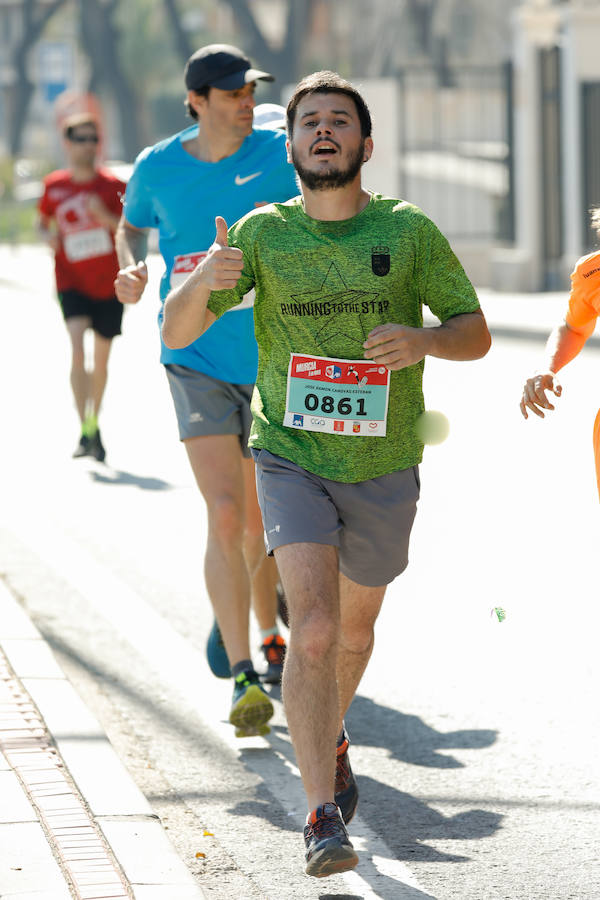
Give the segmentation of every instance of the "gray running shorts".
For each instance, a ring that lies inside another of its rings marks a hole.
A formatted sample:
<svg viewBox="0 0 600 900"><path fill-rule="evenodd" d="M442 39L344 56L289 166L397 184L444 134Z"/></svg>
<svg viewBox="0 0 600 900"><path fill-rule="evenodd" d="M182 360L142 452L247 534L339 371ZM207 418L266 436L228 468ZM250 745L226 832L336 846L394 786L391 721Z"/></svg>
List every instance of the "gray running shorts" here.
<svg viewBox="0 0 600 900"><path fill-rule="evenodd" d="M234 434L239 436L243 455L249 457L248 441L252 419L250 405L254 384L233 384L225 382L198 371L174 364L167 364L165 368L175 408L181 441L198 436Z"/></svg>
<svg viewBox="0 0 600 900"><path fill-rule="evenodd" d="M388 584L405 569L408 563L408 546L420 489L418 465L369 480L353 483L336 482L306 471L292 462L262 449L251 451L256 463L257 492L262 513L267 551L270 555L279 547L291 543L322 543L338 547L341 572L356 583L366 586L382 586Z"/></svg>

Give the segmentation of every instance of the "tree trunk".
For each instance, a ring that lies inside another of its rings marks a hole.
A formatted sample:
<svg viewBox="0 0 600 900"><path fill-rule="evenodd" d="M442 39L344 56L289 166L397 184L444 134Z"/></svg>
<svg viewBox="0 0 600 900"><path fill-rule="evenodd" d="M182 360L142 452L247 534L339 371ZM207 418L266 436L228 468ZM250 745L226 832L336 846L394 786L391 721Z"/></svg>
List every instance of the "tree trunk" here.
<svg viewBox="0 0 600 900"><path fill-rule="evenodd" d="M188 36L181 24L181 17L176 0L163 0L167 20L172 31L177 54L181 61L185 64L194 51L189 42Z"/></svg>
<svg viewBox="0 0 600 900"><path fill-rule="evenodd" d="M133 160L139 151L147 142L141 119L138 100L121 65L118 53L118 32L112 20L118 5L118 0L103 2L99 0L80 0L80 19L82 43L91 63L92 69L90 81L90 90L95 92L104 87L114 100L118 111L124 152L126 159Z"/></svg>
<svg viewBox="0 0 600 900"><path fill-rule="evenodd" d="M301 70L303 42L308 32L308 26L313 6L313 0L288 0L286 32L282 48L277 51L270 46L258 25L247 0L225 0L234 12L237 25L245 37L243 49L248 53L255 65L268 71L274 75L278 85L293 83L303 74ZM273 92L274 99L278 99L278 91L276 87Z"/></svg>
<svg viewBox="0 0 600 900"><path fill-rule="evenodd" d="M21 40L14 48L12 56L12 64L15 77L7 92L9 149L12 157L17 156L21 150L24 131L28 116L29 106L35 89L28 77L27 66L29 53L41 36L48 22L67 0L55 0L38 10L36 0L23 0L23 32Z"/></svg>

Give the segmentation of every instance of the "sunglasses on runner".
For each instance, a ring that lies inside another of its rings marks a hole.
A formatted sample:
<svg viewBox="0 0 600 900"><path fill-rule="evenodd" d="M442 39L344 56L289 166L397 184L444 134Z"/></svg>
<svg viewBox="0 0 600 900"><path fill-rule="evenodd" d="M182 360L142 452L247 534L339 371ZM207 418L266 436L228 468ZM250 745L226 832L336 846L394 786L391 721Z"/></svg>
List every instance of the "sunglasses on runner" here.
<svg viewBox="0 0 600 900"><path fill-rule="evenodd" d="M71 135L68 140L75 143L89 143L98 144L100 139L97 135Z"/></svg>

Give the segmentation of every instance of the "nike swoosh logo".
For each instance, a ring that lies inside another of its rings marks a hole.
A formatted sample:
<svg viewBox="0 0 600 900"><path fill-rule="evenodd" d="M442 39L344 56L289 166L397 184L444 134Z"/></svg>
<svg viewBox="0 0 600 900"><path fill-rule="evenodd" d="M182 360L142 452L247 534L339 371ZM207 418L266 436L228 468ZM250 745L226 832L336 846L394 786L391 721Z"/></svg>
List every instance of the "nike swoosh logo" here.
<svg viewBox="0 0 600 900"><path fill-rule="evenodd" d="M261 175L262 175L262 172L257 172L247 176L243 177L239 175L235 175L235 184L239 186L244 185L244 184Z"/></svg>

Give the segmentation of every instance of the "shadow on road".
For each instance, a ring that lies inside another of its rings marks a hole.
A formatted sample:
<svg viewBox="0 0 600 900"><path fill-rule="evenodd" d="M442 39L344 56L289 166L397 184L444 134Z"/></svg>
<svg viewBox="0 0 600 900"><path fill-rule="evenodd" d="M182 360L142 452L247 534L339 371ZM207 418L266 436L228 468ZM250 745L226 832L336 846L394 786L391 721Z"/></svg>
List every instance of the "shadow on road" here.
<svg viewBox="0 0 600 900"><path fill-rule="evenodd" d="M106 474L90 469L89 474L92 481L108 485L130 485L138 487L142 490L163 491L172 489L172 485L159 478L138 476L132 473L120 470L107 470Z"/></svg>
<svg viewBox="0 0 600 900"><path fill-rule="evenodd" d="M469 857L444 852L427 845L427 841L478 840L490 837L499 829L503 815L475 808L447 817L422 800L396 788L390 781L388 770L386 783L365 775L357 776L361 797L358 815L349 832L361 841L361 876L381 900L434 900L429 893L386 874L377 867L376 848L369 854L369 841L374 834L383 841L393 860L455 863L468 861ZM365 697L356 697L347 723L354 746L375 746L387 749L391 759L416 765L458 768L461 763L436 752L443 748L484 748L495 742L496 732L489 730L468 730L445 733L436 731L418 718L378 704ZM268 739L272 748L242 748L239 755L243 764L260 778L253 797L231 805L227 810L231 815L249 819L251 829L262 819L285 831L299 831L295 817L291 817L284 798L291 776L288 763L293 761L293 751L285 727L275 725ZM161 726L170 728L193 754L200 742L222 752L223 748L217 735L207 732L200 721L180 716L176 710L160 707L136 684L125 682L104 662L86 657L66 639L57 633L51 622L38 621L38 626L54 651L65 656L108 686L151 714ZM178 791L172 802L202 800L207 794L201 789L193 792ZM329 892L319 895L319 900L359 900L354 894ZM276 687L271 694L276 700L281 694ZM222 793L226 803L229 788Z"/></svg>
<svg viewBox="0 0 600 900"><path fill-rule="evenodd" d="M503 818L501 814L479 809L475 809L446 816L429 806L423 801L369 776L359 776L358 781L361 795L359 813L362 820L371 828L380 832L393 857L397 860L427 862L466 862L470 857L440 851L428 845L427 841L454 841L479 840L490 837L497 831Z"/></svg>
<svg viewBox="0 0 600 900"><path fill-rule="evenodd" d="M462 768L463 764L453 756L442 754L438 750L461 749L481 749L491 746L496 740L497 732L489 729L464 730L449 732L438 732L417 716L405 714L397 710L382 706L365 697L357 696L354 700L347 720L353 744L387 749L391 757L414 765L437 768Z"/></svg>
<svg viewBox="0 0 600 900"><path fill-rule="evenodd" d="M365 853L361 853L361 875L372 887L377 897L387 900L423 900L430 895L382 873L369 858L369 835L377 834L389 850L391 858L405 862L463 863L470 857L440 850L428 845L427 841L475 841L491 837L500 828L504 815L478 808L446 816L423 800L398 789L390 780L388 768L385 782L364 774L357 777L361 797L357 819L350 827L350 833L363 840ZM355 698L347 721L353 746L383 747L391 759L417 766L460 769L464 764L437 751L444 749L479 749L491 746L498 736L495 730L480 729L439 732L414 715L408 715L360 696ZM260 785L253 800L240 803L228 810L232 814L256 819L264 817L283 829L295 828L283 810L275 814L271 793L290 776L285 760L293 762L293 751L282 726L275 726L268 739L278 755L269 763L270 779ZM257 770L256 750L242 750L241 757L251 769ZM348 897L347 893L320 895L320 899ZM280 699L280 690L274 687L270 696ZM401 783L400 771L396 783Z"/></svg>

